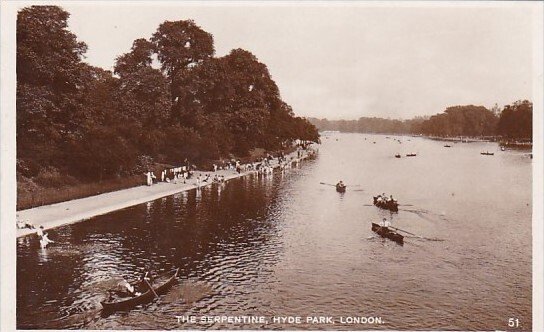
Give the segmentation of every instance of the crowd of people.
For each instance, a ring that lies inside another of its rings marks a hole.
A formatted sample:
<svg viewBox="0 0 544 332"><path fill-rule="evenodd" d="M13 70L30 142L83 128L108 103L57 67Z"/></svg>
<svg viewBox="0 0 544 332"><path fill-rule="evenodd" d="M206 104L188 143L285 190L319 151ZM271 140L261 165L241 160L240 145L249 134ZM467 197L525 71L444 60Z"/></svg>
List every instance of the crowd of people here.
<svg viewBox="0 0 544 332"><path fill-rule="evenodd" d="M219 165L215 163L212 166L212 174L218 171L230 170L238 174L245 172L252 171L265 175L273 174L273 170L277 167L281 170L291 168L293 164L298 165L305 152L309 155L315 154L315 151L310 149L304 150L300 148L297 151L297 157L291 156L288 159L282 151L275 156L269 154L252 162L244 163L237 159L222 161ZM162 170L159 179L152 170L143 174L146 176L146 184L149 186L159 182L174 183L181 183L186 184L187 180L191 179L195 176L196 168L194 165L190 165L186 160L186 165L178 167L168 168ZM199 173L196 177L194 184L199 187L205 184L214 183L222 183L226 180L224 175L213 174L213 178L209 173ZM274 160L278 161L274 166Z"/></svg>

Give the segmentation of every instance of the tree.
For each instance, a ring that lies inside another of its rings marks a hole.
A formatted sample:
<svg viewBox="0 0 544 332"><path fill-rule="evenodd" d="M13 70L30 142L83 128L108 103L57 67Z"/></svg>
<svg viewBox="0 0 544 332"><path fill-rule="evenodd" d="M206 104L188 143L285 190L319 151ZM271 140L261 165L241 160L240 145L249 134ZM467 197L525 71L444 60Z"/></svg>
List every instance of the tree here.
<svg viewBox="0 0 544 332"><path fill-rule="evenodd" d="M513 102L513 104L505 106L498 121L497 130L498 134L511 139L532 139L532 114L533 106L531 102L526 100L520 101Z"/></svg>
<svg viewBox="0 0 544 332"><path fill-rule="evenodd" d="M170 80L171 86L171 96L173 103L180 96L175 93L177 76L183 71L200 63L214 56L213 36L200 28L191 20L183 21L167 21L161 24L157 30L152 36L151 41L154 45L154 49L160 62L162 70Z"/></svg>
<svg viewBox="0 0 544 332"><path fill-rule="evenodd" d="M134 73L138 71L143 69L147 69L151 68L152 61L152 57L154 50L154 45L150 42L145 39L141 38L134 41L130 52L122 55L116 58L114 73L122 77L129 74Z"/></svg>
<svg viewBox="0 0 544 332"><path fill-rule="evenodd" d="M67 30L67 21L70 14L56 6L31 6L18 12L17 23L17 78L19 83L35 85L49 86L55 93L72 92L77 89L79 69L79 64L83 55L87 49L87 45L82 42L78 42L75 35Z"/></svg>

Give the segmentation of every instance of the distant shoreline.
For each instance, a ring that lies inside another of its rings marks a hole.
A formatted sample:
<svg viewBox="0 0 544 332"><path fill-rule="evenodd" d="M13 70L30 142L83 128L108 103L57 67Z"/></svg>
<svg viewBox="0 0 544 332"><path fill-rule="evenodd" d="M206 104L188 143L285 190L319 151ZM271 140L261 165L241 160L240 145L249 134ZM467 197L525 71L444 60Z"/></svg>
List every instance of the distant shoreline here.
<svg viewBox="0 0 544 332"><path fill-rule="evenodd" d="M500 145L509 148L532 150L532 141L526 140L504 139L499 136L442 136L420 135L409 133L382 133L360 132L329 130L321 130L320 133L323 134L348 133L366 134L370 135L397 136L420 137L438 141L459 142L465 143L482 142L496 142Z"/></svg>

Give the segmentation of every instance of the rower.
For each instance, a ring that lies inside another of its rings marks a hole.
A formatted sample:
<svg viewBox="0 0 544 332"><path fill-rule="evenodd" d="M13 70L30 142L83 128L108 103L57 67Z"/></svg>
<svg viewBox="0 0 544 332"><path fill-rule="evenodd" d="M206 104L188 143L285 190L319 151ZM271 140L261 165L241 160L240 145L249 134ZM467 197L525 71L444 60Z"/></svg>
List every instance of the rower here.
<svg viewBox="0 0 544 332"><path fill-rule="evenodd" d="M383 227L389 227L390 225L389 220L388 222L387 218L383 218Z"/></svg>
<svg viewBox="0 0 544 332"><path fill-rule="evenodd" d="M340 187L344 187L345 186L342 180L340 180L337 184L336 186Z"/></svg>
<svg viewBox="0 0 544 332"><path fill-rule="evenodd" d="M137 291L136 290L134 286L129 283L123 278L123 280L117 284L117 288L116 293L121 295L122 296L129 296L133 297L141 295L141 293ZM111 292L110 295L111 297Z"/></svg>

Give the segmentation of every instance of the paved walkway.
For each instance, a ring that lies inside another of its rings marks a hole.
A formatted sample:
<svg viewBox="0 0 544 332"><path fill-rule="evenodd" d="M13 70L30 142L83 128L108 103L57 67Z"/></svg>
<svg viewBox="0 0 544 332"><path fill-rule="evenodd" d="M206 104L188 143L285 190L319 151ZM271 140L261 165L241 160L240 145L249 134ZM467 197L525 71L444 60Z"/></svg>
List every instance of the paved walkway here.
<svg viewBox="0 0 544 332"><path fill-rule="evenodd" d="M176 184L163 182L149 186L145 185L89 197L23 210L17 212L17 220L21 220L32 224L36 227L41 225L45 229L49 229L77 222L114 211L161 198L192 189L197 188L196 179L192 178L185 184L181 181ZM195 173L224 175L226 181L234 178L238 178L256 172L254 171L249 171L239 174L234 170L220 170L216 172L205 172L195 171ZM36 233L36 229L28 229L17 229L17 238ZM275 168L279 167L276 158L271 166ZM200 187L206 186L212 184L203 182ZM287 156L287 159L296 156L296 153ZM305 159L309 156L305 153L301 160ZM291 161L296 162L296 158Z"/></svg>

